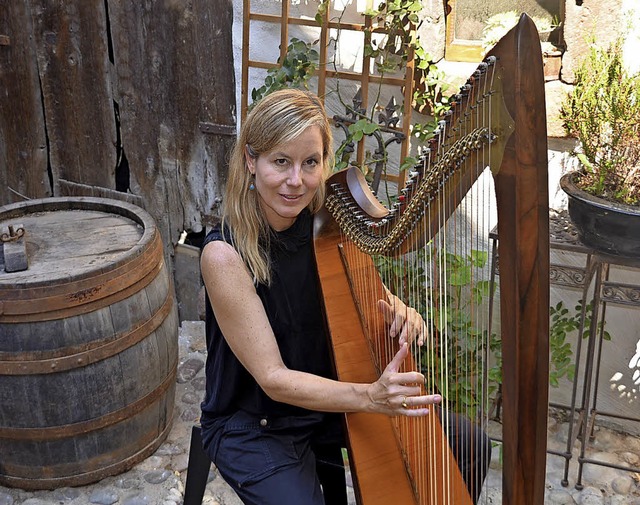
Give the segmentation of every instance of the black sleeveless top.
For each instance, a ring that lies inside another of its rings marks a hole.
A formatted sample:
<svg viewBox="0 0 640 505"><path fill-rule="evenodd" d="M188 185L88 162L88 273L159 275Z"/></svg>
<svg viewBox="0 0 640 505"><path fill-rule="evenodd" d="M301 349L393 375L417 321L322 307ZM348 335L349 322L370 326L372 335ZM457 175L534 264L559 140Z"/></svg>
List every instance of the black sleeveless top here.
<svg viewBox="0 0 640 505"><path fill-rule="evenodd" d="M327 377L334 377L322 310L315 261L313 253L312 232L313 216L305 209L290 228L282 232L273 232L270 244L270 254L272 277L271 286L257 284L256 291L262 302L274 333L284 362L288 368ZM265 417L304 416L312 413L302 408L274 401L268 397L231 351L217 323L207 295L206 300L206 333L208 353L206 363L206 392L202 407L203 436L208 428L213 428L238 410ZM233 241L228 232L223 236L221 228L217 226L206 237L203 246L214 240Z"/></svg>

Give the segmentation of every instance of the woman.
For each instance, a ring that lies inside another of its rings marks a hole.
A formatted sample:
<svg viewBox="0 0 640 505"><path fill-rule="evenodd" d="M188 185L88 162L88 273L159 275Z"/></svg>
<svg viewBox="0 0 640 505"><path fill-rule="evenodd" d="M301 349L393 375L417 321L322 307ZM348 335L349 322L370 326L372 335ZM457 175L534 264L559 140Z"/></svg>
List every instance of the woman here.
<svg viewBox="0 0 640 505"><path fill-rule="evenodd" d="M390 324L390 336L400 338L401 348L375 383L365 384L338 382L333 376L316 277L311 236L313 213L320 209L324 198L324 185L332 164L332 132L323 107L315 94L289 89L272 93L260 101L246 118L231 157L222 225L213 229L206 238L200 264L207 294L207 384L201 419L204 447L221 474L246 504L300 504L346 503L346 490L341 451L343 444L340 419L335 413L372 412L395 416L423 416L442 399L437 395L426 395L417 385L425 380L419 372L398 372L412 339L420 339L424 324L419 314L392 295L378 303Z"/></svg>

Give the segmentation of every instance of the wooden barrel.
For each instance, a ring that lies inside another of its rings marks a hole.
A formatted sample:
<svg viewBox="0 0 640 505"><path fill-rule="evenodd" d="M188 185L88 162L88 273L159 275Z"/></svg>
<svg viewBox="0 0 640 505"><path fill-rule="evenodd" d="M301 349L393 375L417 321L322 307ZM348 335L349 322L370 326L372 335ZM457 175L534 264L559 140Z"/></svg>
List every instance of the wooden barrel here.
<svg viewBox="0 0 640 505"><path fill-rule="evenodd" d="M167 436L172 422L178 354L178 320L173 285L165 262L161 237L150 215L135 205L110 199L77 197L33 200L0 208L0 228L16 223L24 225L29 267L26 271L7 273L0 269L0 484L25 489L46 489L87 484L126 470L154 452Z"/></svg>

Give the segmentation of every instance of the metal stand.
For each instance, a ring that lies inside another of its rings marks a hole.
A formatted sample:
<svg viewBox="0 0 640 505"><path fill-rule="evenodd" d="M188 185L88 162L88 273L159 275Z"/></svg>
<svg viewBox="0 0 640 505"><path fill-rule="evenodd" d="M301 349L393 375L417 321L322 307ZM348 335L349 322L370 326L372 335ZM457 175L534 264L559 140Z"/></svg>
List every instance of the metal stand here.
<svg viewBox="0 0 640 505"><path fill-rule="evenodd" d="M580 440L580 453L578 459L578 475L575 487L579 490L583 488L582 480L583 468L585 463L603 466L633 472L640 472L639 468L620 466L588 458L585 455L589 442L594 439L594 428L596 416L609 417L640 422L640 418L625 416L612 412L598 411L597 406L598 387L603 348L604 332L604 324L598 329L599 321L605 321L607 304L611 304L640 307L640 286L610 281L609 276L610 266L615 265L640 269L640 259L635 259L597 254L591 254L589 261L591 265L590 270L595 272L595 284L592 302L593 314L587 340L587 349L583 387L582 401L576 425L576 434ZM569 454L575 441L571 434L572 422L567 443L567 451ZM565 487L569 484L567 480L569 460L565 464L565 474L562 483ZM579 350L576 357L577 363L580 358ZM575 416L572 411L571 421ZM593 394L590 393L593 386Z"/></svg>
<svg viewBox="0 0 640 505"><path fill-rule="evenodd" d="M602 356L602 345L604 338L604 325L598 323L605 320L607 303L640 307L640 286L609 281L609 272L611 264L640 269L640 259L632 259L600 254L584 245L579 239L576 231L567 215L563 213L551 213L550 218L550 249L583 254L587 258L584 268L565 265L550 264L550 283L564 287L582 289L582 304L575 361L575 371L570 406L550 403L551 407L560 408L569 411L569 428L566 448L564 452L549 450L549 453L565 458L565 466L562 485L568 486L569 463L573 456L572 451L576 438L580 440L579 466L576 489L583 489L582 476L584 464L592 464L634 472L640 472L639 468L625 467L587 458L586 451L588 444L594 437L594 427L596 416L603 416L640 422L640 418L634 418L597 410L598 383ZM587 300L590 300L592 311L588 336L580 404L577 403L581 356L587 311ZM497 233L494 229L490 235L493 245L491 279L493 284L498 266ZM490 318L493 310L493 289L489 303ZM589 299L589 292L593 282L593 293Z"/></svg>

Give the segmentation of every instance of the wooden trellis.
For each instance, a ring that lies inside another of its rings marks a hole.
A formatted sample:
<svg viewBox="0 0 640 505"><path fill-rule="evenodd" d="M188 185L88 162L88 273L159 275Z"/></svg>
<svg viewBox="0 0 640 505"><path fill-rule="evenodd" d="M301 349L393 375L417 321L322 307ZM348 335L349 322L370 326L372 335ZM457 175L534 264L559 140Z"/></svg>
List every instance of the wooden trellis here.
<svg viewBox="0 0 640 505"><path fill-rule="evenodd" d="M362 72L358 73L332 68L328 58L331 30L360 32L364 33L364 46L371 44L371 33L386 33L385 27L375 25L373 17L362 15L362 23L346 23L331 18L330 7L322 16L322 21L320 27L314 18L308 19L291 16L291 0L282 0L280 14L272 14L252 12L251 0L243 0L242 66L241 95L241 121L246 116L249 105L249 72L251 68L267 70L279 66L284 59L289 42L289 30L292 25L320 28L319 47L319 63L317 73L317 93L323 101L327 90L327 80L331 78L357 82L360 86L362 101L361 108L369 111L369 88L372 83L396 86L404 91L399 125L390 127L404 134L400 149L400 160L409 155L410 145L410 131L412 107L412 100L414 89L414 56L412 47L408 52L404 76L390 76L377 74L371 71L371 57L362 51ZM252 21L271 23L280 27L280 49L278 62L251 59L249 50L252 32ZM362 139L356 151L356 164L362 165L365 155ZM384 176L387 180L400 183L404 180L403 175L389 175Z"/></svg>

